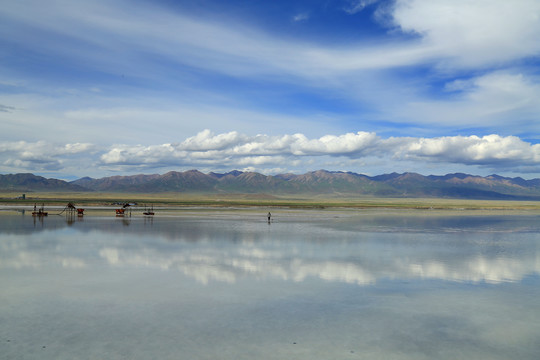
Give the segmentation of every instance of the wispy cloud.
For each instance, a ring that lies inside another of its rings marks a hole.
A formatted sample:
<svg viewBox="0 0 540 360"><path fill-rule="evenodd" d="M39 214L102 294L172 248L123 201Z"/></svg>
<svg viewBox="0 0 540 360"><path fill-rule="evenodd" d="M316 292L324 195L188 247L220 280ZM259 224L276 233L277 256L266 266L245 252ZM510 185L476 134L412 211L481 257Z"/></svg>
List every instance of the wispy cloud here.
<svg viewBox="0 0 540 360"><path fill-rule="evenodd" d="M540 17L540 3L535 0L521 0L510 2L504 0L482 1L452 0L435 0L431 1L413 0L397 0L391 11L391 15L394 25L404 32L417 34L424 44L438 53L440 66L459 67L499 66L503 63L533 56L537 56L540 52Z"/></svg>
<svg viewBox="0 0 540 360"><path fill-rule="evenodd" d="M11 112L15 110L15 108L14 107L0 104L0 112Z"/></svg>
<svg viewBox="0 0 540 360"><path fill-rule="evenodd" d="M104 166L118 166L122 164L171 165L246 166L277 163L271 159L305 161L304 167L321 164L315 160L326 156L325 165L341 158L354 160L386 155L388 160L427 161L432 157L390 146L392 139L446 139L461 135L473 142L495 133L503 139L536 139L539 132L540 88L536 65L540 49L540 2L533 0L508 1L420 0L352 0L337 12L349 20L369 13L377 37L326 42L296 34L286 36L263 27L222 16L201 16L164 3L141 1L136 6L124 0L71 1L60 0L46 4L36 0L23 0L4 4L0 9L0 44L15 52L3 62L0 98L0 110L2 141L53 142L59 139L74 143L90 143L102 150L95 160ZM29 160L10 158L9 169L29 169L40 161L52 168L62 169L61 154L49 158ZM459 164L501 164L496 156L472 160L464 156L440 156L436 158ZM197 136L178 144L175 139L200 132ZM310 21L302 25L302 31L313 31ZM303 21L309 9L292 20ZM531 156L520 164L535 163ZM221 135L208 135L207 127ZM524 146L532 152L533 144Z"/></svg>
<svg viewBox="0 0 540 360"><path fill-rule="evenodd" d="M99 63L106 63L110 67L115 60L123 63L124 70L130 71L130 62L123 62L128 57L138 57L142 61L141 54L154 54L182 63L230 74L248 76L273 74L284 71L291 75L320 77L320 71L335 72L394 67L436 61L442 63L451 62L455 65L479 65L537 55L540 51L538 36L540 25L536 16L540 10L539 2L523 0L518 7L505 1L477 2L440 0L431 2L415 1L397 1L391 12L394 26L405 32L417 33L420 40L397 44L390 41L373 47L353 42L346 50L319 46L298 41L286 41L253 28L192 18L179 13L172 13L151 4L123 8L124 18L117 18L115 10L124 6L123 1L97 2L68 6L61 1L52 4L43 17L34 13L43 11L40 6L28 6L33 2L29 0L10 4L1 11L17 27L31 28L57 36L68 37L75 43L75 48L68 48L60 42L53 41L39 45L42 51L56 51L65 56L74 56ZM31 41L27 35L11 33L14 39L26 44ZM361 1L356 3L357 8L368 5L375 1ZM301 13L297 19L306 18Z"/></svg>
<svg viewBox="0 0 540 360"><path fill-rule="evenodd" d="M296 15L292 17L293 22L302 22L307 21L310 17L309 13L305 12L303 12Z"/></svg>
<svg viewBox="0 0 540 360"><path fill-rule="evenodd" d="M453 80L445 84L444 90L448 93L444 99L438 100L422 101L418 99L411 101L405 105L405 111L408 115L406 121L414 121L426 124L451 124L455 126L465 127L472 124L493 129L503 129L509 126L505 131L535 132L539 123L533 120L540 111L540 85L535 76L529 76L522 73L495 71L476 77ZM396 113L394 118L399 119Z"/></svg>
<svg viewBox="0 0 540 360"><path fill-rule="evenodd" d="M344 6L344 11L350 14L355 14L365 9L366 7L376 3L380 1L381 0L348 0L349 4L345 7Z"/></svg>

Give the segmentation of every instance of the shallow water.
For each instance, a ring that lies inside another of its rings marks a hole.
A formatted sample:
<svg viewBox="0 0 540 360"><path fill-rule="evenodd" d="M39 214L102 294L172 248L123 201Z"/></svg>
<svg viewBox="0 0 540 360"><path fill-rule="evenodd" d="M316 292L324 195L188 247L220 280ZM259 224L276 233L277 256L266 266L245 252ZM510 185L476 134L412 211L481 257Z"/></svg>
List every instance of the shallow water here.
<svg viewBox="0 0 540 360"><path fill-rule="evenodd" d="M28 215L9 213L0 216L0 358L13 359L463 359L539 359L540 353L540 217L536 214L483 214L474 212L448 215L418 211L372 212L275 211L269 225L263 212L158 213L155 217L117 218L109 215L78 218L51 216L39 219Z"/></svg>

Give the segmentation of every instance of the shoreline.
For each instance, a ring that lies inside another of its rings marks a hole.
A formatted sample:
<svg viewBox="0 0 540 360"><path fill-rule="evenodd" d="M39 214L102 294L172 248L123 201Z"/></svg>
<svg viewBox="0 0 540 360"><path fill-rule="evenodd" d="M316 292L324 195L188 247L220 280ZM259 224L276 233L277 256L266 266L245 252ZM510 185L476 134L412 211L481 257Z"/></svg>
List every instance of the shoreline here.
<svg viewBox="0 0 540 360"><path fill-rule="evenodd" d="M145 210L144 206L133 206L127 210L125 216L117 216L115 210L119 206L84 206L84 213L83 217L140 218L153 219L171 217L237 217L258 218L265 219L268 212L272 212L272 220L279 218L283 220L288 217L325 218L331 218L375 216L390 216L398 218L402 216L439 217L439 216L452 217L456 216L460 217L467 216L473 217L480 216L499 216L540 215L540 208L525 209L521 208L435 208L431 209L421 208L400 208L378 207L363 208L347 207L303 208L256 206L209 207L203 206L154 206L155 215L148 215L142 214ZM27 215L32 216L33 206L25 205L10 205L0 204L0 215ZM64 212L65 206L52 206L45 206L45 211L49 214L45 217L57 216L78 218L78 214Z"/></svg>
<svg viewBox="0 0 540 360"><path fill-rule="evenodd" d="M12 192L0 192L0 206L29 209L43 204L47 208L63 208L70 202L81 208L92 208L114 209L126 203L134 204L133 208L143 208L147 206L153 206L155 210L169 208L198 208L224 210L229 208L250 209L287 209L310 210L345 209L359 210L366 209L441 210L540 210L540 201L512 200L480 200L437 198L386 198L364 197L317 196L313 197L301 196L271 196L260 194L228 194L224 195L192 194L147 194L101 193L94 194L72 193L30 193L25 199L21 199L21 194Z"/></svg>

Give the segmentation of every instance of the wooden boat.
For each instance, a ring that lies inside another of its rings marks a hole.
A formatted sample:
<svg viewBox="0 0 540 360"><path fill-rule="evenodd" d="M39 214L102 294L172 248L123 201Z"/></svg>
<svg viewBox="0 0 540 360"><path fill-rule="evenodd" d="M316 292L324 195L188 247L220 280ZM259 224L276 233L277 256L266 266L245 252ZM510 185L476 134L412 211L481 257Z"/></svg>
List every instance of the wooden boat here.
<svg viewBox="0 0 540 360"><path fill-rule="evenodd" d="M153 210L153 206L152 204L151 208L147 209L145 205L145 212L144 210L143 214L149 216L153 216L155 214Z"/></svg>
<svg viewBox="0 0 540 360"><path fill-rule="evenodd" d="M34 206L34 211L32 212L32 216L40 216L38 217L44 216L48 216L48 212L45 212L44 209L44 204L41 205L43 206L39 209L37 209L36 203Z"/></svg>

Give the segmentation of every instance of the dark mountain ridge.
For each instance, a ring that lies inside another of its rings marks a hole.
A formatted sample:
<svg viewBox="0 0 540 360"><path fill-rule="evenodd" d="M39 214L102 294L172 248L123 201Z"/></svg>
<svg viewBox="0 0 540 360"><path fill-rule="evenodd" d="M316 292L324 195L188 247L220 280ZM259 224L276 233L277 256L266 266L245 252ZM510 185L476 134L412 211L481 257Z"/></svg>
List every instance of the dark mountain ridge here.
<svg viewBox="0 0 540 360"><path fill-rule="evenodd" d="M20 174L0 175L0 190L35 191L80 191L154 193L172 192L191 193L269 194L276 195L309 194L324 194L340 196L418 197L525 200L540 200L540 179L525 180L519 177L513 178L491 175L485 177L461 173L449 174L440 176L434 175L425 176L417 173L396 173L372 176L348 172L319 170L297 175L289 173L272 176L253 172L232 171L227 173L212 173L204 174L196 169L182 172L171 171L165 174L121 176L114 176L97 179L86 177L70 182L54 179L48 179L30 174Z"/></svg>
<svg viewBox="0 0 540 360"><path fill-rule="evenodd" d="M30 173L21 173L15 174L0 175L0 190L9 191L70 191L74 192L85 191L89 191L89 189L73 182L68 182L52 178L47 179L47 178L41 176L37 176Z"/></svg>

